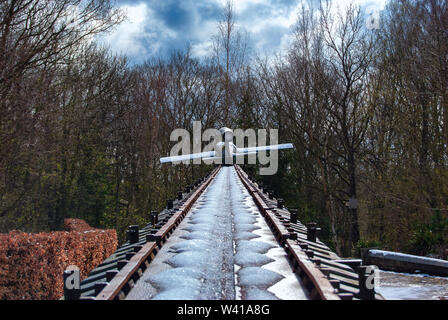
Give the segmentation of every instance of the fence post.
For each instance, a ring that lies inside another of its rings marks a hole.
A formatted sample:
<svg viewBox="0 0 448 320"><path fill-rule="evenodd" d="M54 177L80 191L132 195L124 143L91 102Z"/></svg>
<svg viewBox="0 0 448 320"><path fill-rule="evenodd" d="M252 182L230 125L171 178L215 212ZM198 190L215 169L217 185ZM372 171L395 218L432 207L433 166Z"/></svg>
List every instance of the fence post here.
<svg viewBox="0 0 448 320"><path fill-rule="evenodd" d="M130 244L134 244L139 242L139 226L137 225L132 225L128 227L127 236Z"/></svg>
<svg viewBox="0 0 448 320"><path fill-rule="evenodd" d="M280 199L277 199L277 206L279 209L283 209L284 207L284 200L282 198L278 198Z"/></svg>
<svg viewBox="0 0 448 320"><path fill-rule="evenodd" d="M291 209L290 212L290 222L296 224L297 222L298 210L296 209Z"/></svg>
<svg viewBox="0 0 448 320"><path fill-rule="evenodd" d="M316 234L318 230L321 230L315 226L317 226L317 224L315 223L311 223L307 224L307 240L312 242L316 242L317 238L317 236Z"/></svg>
<svg viewBox="0 0 448 320"><path fill-rule="evenodd" d="M360 266L357 268L359 279L359 292L358 297L363 300L375 300L375 289L374 284L375 278L371 279L371 277L375 277L375 272L374 274L375 269L374 266ZM369 280L373 280L372 283L369 283Z"/></svg>
<svg viewBox="0 0 448 320"><path fill-rule="evenodd" d="M159 213L156 211L152 211L151 214L151 222L153 226L154 229L155 227L155 226L158 222L158 217Z"/></svg>

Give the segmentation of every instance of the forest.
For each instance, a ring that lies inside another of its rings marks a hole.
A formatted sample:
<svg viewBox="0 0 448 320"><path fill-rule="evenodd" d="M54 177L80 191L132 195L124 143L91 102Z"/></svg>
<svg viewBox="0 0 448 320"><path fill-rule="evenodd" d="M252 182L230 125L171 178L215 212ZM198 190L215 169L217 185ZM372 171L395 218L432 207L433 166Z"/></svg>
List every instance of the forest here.
<svg viewBox="0 0 448 320"><path fill-rule="evenodd" d="M353 5L340 15L331 10L331 1L320 1L320 5L302 5L291 33L294 39L287 52L269 59L263 58L251 49L247 32L239 26L232 2L228 1L216 26L212 50L207 58L194 58L189 47L162 58L150 58L142 64L132 64L126 56L115 54L95 39L124 21L126 15L109 0L0 0L0 234L15 230L34 232L62 230L64 218L81 218L93 227L116 229L122 243L127 225L148 223L150 211L165 208L166 201L211 169L205 165L161 165L159 159L170 154L170 133L178 127L192 131L193 121L201 121L202 128L274 128L279 130L279 142L293 142L295 149L281 154L278 174L271 176L257 176L258 180L277 192L289 208L298 208L301 222L317 222L322 230L318 236L342 256L357 256L359 248L370 247L447 258L448 242L448 6L447 0L389 0L381 14L379 28L369 28L364 11ZM256 175L259 165L244 165L246 171Z"/></svg>

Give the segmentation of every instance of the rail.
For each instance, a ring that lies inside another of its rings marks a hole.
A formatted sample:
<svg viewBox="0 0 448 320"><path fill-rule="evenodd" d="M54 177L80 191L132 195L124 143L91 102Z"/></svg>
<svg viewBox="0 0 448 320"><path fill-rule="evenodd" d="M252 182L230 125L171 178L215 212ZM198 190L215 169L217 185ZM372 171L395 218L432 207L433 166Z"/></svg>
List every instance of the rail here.
<svg viewBox="0 0 448 320"><path fill-rule="evenodd" d="M144 245L116 275L111 282L105 285L101 292L97 295L96 300L109 300L124 299L128 292L132 289L133 285L141 276L157 253L158 248L160 248L184 218L194 203L210 183L218 172L220 170L216 170L206 180L166 223L156 234L147 236L147 244Z"/></svg>
<svg viewBox="0 0 448 320"><path fill-rule="evenodd" d="M239 167L235 166L236 173L253 200L278 243L284 250L289 260L293 271L306 289L310 298L316 300L383 299L381 295L376 294L373 290L366 289L364 285L366 278L365 269L359 260L345 260L340 258L316 237L317 227L313 224L305 226L300 223L294 210L289 211L284 205L282 199L275 199L272 192L268 193L261 187ZM183 193L179 193L177 200L168 204L168 208L160 216L160 221L153 221L141 230L134 231L134 239L132 239L132 227L130 227L130 241L118 250L101 265L90 273L88 278L81 283L81 299L108 300L120 300L125 299L148 268L168 239L188 214L195 203L211 183L221 169L217 168L204 178L200 179Z"/></svg>

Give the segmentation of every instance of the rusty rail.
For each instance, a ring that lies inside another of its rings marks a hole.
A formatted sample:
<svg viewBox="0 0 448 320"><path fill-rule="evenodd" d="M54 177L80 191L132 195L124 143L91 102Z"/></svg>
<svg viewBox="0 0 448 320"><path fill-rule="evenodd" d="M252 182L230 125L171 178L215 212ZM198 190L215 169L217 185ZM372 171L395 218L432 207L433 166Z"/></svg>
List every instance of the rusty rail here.
<svg viewBox="0 0 448 320"><path fill-rule="evenodd" d="M324 300L350 300L354 298L366 299L360 293L361 279L358 283L358 267L347 262L351 261L341 259L314 235L310 237L310 230L314 226L305 226L297 221L297 213L284 207L283 199L276 199L270 192L269 197L240 167L234 166L239 178L252 197L261 214L270 228L277 241L285 250L295 273L309 293L311 299ZM178 204L168 213L158 226L148 229L148 225L136 240L140 238L139 242L127 246L106 263L92 276L99 280L91 280L89 284L94 281L94 292L83 299L114 300L125 299L128 294L149 266L168 239L183 220L197 200L219 172L218 167L204 179L198 180L194 185L197 188L187 187L187 196L183 200L178 196ZM314 225L315 231L319 229ZM114 265L115 269L111 270Z"/></svg>
<svg viewBox="0 0 448 320"><path fill-rule="evenodd" d="M340 300L345 297L338 295L336 290L327 277L312 260L311 261L306 252L297 244L297 234L290 229L288 222L277 213L275 207L270 207L262 198L259 191L249 180L247 176L240 167L235 166L237 173L244 185L252 196L254 201L267 222L276 238L284 248L293 265L295 271L302 280L303 284L306 286L310 293L311 299L328 300Z"/></svg>
<svg viewBox="0 0 448 320"><path fill-rule="evenodd" d="M138 250L112 279L109 283L98 283L99 288L95 300L123 300L133 287L136 282L142 275L156 255L158 251L185 217L193 205L218 173L220 168L217 168L195 192L190 197L166 223L163 227L154 234L146 236L147 243Z"/></svg>

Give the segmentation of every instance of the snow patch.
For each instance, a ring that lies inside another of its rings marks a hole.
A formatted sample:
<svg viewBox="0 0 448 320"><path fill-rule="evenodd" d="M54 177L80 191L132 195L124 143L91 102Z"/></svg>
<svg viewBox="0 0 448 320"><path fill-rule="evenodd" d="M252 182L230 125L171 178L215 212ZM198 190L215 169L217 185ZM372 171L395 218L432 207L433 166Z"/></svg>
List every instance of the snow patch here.
<svg viewBox="0 0 448 320"><path fill-rule="evenodd" d="M263 254L251 252L252 251L242 251L240 250L235 256L235 263L240 266L243 267L247 267L262 266L269 263L274 261L274 260Z"/></svg>
<svg viewBox="0 0 448 320"><path fill-rule="evenodd" d="M195 240L191 240L179 242L171 246L171 248L170 248L173 252L180 253L188 251L205 251L210 250L213 245L213 242L202 239L193 239Z"/></svg>
<svg viewBox="0 0 448 320"><path fill-rule="evenodd" d="M202 251L187 251L177 254L166 261L166 263L175 267L195 267L197 268L201 266L205 266L210 263L210 253Z"/></svg>
<svg viewBox="0 0 448 320"><path fill-rule="evenodd" d="M236 247L237 245L237 250L246 251L251 251L257 253L265 254L266 253L271 249L277 247L273 245L273 244L265 242L259 241L255 241L241 240L237 242Z"/></svg>
<svg viewBox="0 0 448 320"><path fill-rule="evenodd" d="M284 278L283 276L275 272L258 267L246 267L248 268L243 268L238 272L240 285L250 287L257 287L260 289L266 289L273 285Z"/></svg>
<svg viewBox="0 0 448 320"><path fill-rule="evenodd" d="M238 232L234 237L235 240L249 240L257 238L260 238L260 236L250 232Z"/></svg>
<svg viewBox="0 0 448 320"><path fill-rule="evenodd" d="M249 289L245 290L244 296L246 300L279 300L279 298L272 293L268 291L255 288L247 288Z"/></svg>
<svg viewBox="0 0 448 320"><path fill-rule="evenodd" d="M201 296L200 297L200 292L199 290L195 290L193 291L189 288L181 288L175 287L175 288L160 292L151 299L156 300L200 300Z"/></svg>
<svg viewBox="0 0 448 320"><path fill-rule="evenodd" d="M170 269L151 276L144 280L149 283L150 283L155 287L162 290L166 290L172 288L173 282L179 287L183 289L187 289L191 291L195 290L199 290L201 286L201 282L200 280L204 275L198 270L191 268L173 268L175 269Z"/></svg>
<svg viewBox="0 0 448 320"><path fill-rule="evenodd" d="M261 229L260 227L252 224L242 224L240 225L235 225L235 228L236 232L253 232L253 231Z"/></svg>

